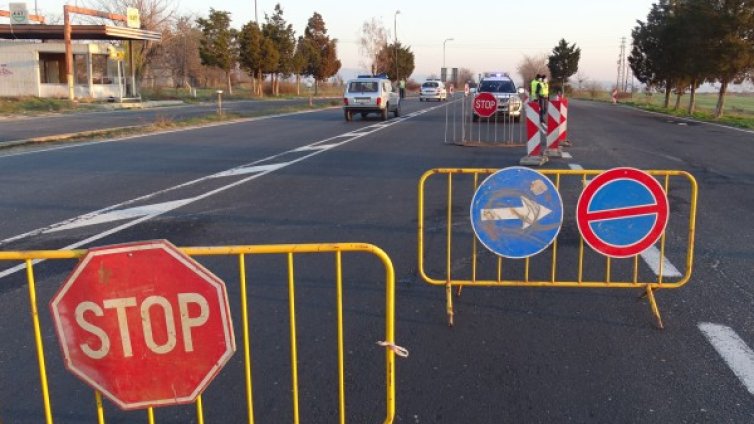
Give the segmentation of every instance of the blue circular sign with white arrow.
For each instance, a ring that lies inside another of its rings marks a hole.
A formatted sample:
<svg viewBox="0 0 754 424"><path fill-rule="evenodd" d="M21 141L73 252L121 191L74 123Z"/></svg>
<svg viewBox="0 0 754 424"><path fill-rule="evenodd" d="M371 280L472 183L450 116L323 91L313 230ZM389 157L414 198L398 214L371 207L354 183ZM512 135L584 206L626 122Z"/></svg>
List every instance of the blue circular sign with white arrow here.
<svg viewBox="0 0 754 424"><path fill-rule="evenodd" d="M553 183L541 173L525 167L514 166L502 169L491 175L482 182L474 194L471 204L471 219L472 227L479 241L488 249L499 256L515 259L530 257L542 251L554 241L560 230L563 218L562 198Z"/></svg>

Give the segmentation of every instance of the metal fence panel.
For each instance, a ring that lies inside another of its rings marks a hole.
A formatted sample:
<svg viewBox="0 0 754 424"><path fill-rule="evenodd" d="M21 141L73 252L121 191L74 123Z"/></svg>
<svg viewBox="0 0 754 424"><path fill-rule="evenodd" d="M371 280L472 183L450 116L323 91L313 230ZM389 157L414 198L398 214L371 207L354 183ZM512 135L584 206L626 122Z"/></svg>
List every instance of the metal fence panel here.
<svg viewBox="0 0 754 424"><path fill-rule="evenodd" d="M489 118L477 118L473 116L473 103L475 98L472 94L466 96L462 93L456 93L454 97L450 98L445 110L445 128L444 143L470 146L521 147L526 145L526 121L523 105L517 96L513 96L506 102L498 103L498 113Z"/></svg>
<svg viewBox="0 0 754 424"><path fill-rule="evenodd" d="M283 258L287 282L285 303L289 320L290 372L292 411L289 416L294 423L300 422L300 396L304 401L317 403L324 388L317 386L313 396L307 396L299 385L299 376L322 372L320 368L299 371L299 365L305 362L299 349L305 334L296 331L308 323L297 319L296 306L304 302L296 296L298 286L297 281L306 278L296 265L305 260L294 258L330 255L335 272L334 278L327 278L326 286L334 279L334 289L337 349L337 375L332 378L337 381L338 423L346 423L346 380L346 336L347 330L344 309L344 256L351 258L358 252L378 259L384 271L385 295L384 311L385 315L384 340L379 343L385 350L385 409L383 423L392 423L395 416L395 354L406 354L402 348L395 346L395 280L392 262L384 251L374 245L354 243L258 245L180 248L183 252L193 257L218 258L236 258L240 299L234 299L241 308L234 321L240 322L243 351L242 381L233 381L233 386L223 390L221 398L242 397L245 411L239 413L247 423L255 423L254 396L264 392L266 387L252 386L252 349L250 326L255 321L262 329L269 325L261 312L251 321L249 306L247 262L253 257L278 257ZM42 322L47 318L39 314L40 287L35 278L35 270L41 262L69 266L71 262L84 256L87 250L55 251L18 251L0 252L0 261L22 261L25 265L34 347L36 353L40 387L18 387L22 397L41 396L43 411L38 413L46 423L87 421L87 416L99 423L105 423L108 409L99 392L95 391L92 404L94 412L82 412L63 402L59 404L57 414L53 413L54 390L60 386L50 374L62 379L70 377L61 371L60 354L44 346L52 329L42 327ZM178 422L204 422L205 409L213 407L211 402L205 405L206 393L197 398L194 413L184 410ZM0 404L0 424L5 417L11 417L8 422L38 422L29 411L19 410L8 416L7 411L14 405ZM151 424L157 421L156 415L164 410L182 407L147 408L145 420ZM218 377L228 382L239 375L230 376L231 371L224 369ZM256 346L278 342L260 338L255 339ZM6 352L15 348L8 346L10 338L3 337ZM232 389L236 385L243 387L242 396ZM7 379L2 381L3 385L16 384ZM127 422L133 422L133 415L128 415ZM359 279L367 278L359 272ZM350 374L358 373L352 367ZM0 350L0 363L4 362ZM74 390L80 391L80 383ZM118 416L116 421L122 420L123 416ZM52 288L45 287L45 292Z"/></svg>
<svg viewBox="0 0 754 424"><path fill-rule="evenodd" d="M576 199L591 178L603 172L599 170L540 170L551 179L563 198L566 214L562 229L552 245L540 254L524 259L516 260L499 257L484 249L472 232L468 207L474 192L484 178L499 169L458 169L440 168L427 171L420 179L418 189L418 273L425 282L446 287L446 305L449 323L453 325L452 287L457 287L459 292L463 286L494 287L559 287L582 288L625 288L642 290L648 298L658 326L663 326L654 295L655 290L679 288L688 282L692 274L697 200L697 183L693 176L683 171L656 170L646 171L663 185L671 204L671 219L656 248L652 248L652 270L640 267L639 255L626 259L615 259L603 256L591 250L578 232L574 219ZM668 254L683 258L683 270L669 269ZM603 267L585 267L585 258L594 259L604 258ZM427 215L428 210L442 212ZM569 212L568 205L573 205Z"/></svg>

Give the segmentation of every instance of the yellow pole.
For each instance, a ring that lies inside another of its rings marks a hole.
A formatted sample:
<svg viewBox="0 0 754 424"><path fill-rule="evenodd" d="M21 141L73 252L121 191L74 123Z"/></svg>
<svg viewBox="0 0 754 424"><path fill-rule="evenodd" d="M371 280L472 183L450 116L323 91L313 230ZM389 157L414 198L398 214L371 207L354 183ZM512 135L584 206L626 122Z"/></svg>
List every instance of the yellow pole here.
<svg viewBox="0 0 754 424"><path fill-rule="evenodd" d="M244 371L246 390L247 416L249 424L254 424L253 399L253 391L251 373L250 339L249 324L247 290L247 284L245 264L245 254L239 254L240 293L241 299L243 339L244 343Z"/></svg>
<svg viewBox="0 0 754 424"><path fill-rule="evenodd" d="M342 251L336 252L336 290L337 312L338 355L338 369L339 391L339 424L345 424L345 383L344 360L344 340L343 317L342 263Z"/></svg>
<svg viewBox="0 0 754 424"><path fill-rule="evenodd" d="M203 411L203 404L202 397L203 396L199 395L196 400L197 424L204 424Z"/></svg>
<svg viewBox="0 0 754 424"><path fill-rule="evenodd" d="M43 340L42 340L36 294L35 281L33 270L33 264L31 259L26 259L27 278L29 286L29 295L32 317L37 353L38 364L41 384L44 407L45 417L47 424L52 424L53 422L45 362Z"/></svg>
<svg viewBox="0 0 754 424"><path fill-rule="evenodd" d="M102 400L102 396L100 392L99 391L95 391L95 398L97 413L98 424L105 424L104 414L104 410Z"/></svg>
<svg viewBox="0 0 754 424"><path fill-rule="evenodd" d="M446 310L448 318L449 327L454 324L453 314L454 316L452 297L452 288L451 284L452 276L451 262L452 254L452 173L448 173L447 204L447 234L446 241L447 243L446 258Z"/></svg>
<svg viewBox="0 0 754 424"><path fill-rule="evenodd" d="M292 369L292 386L293 412L294 424L299 424L300 420L299 413L298 386L297 348L296 324L295 301L294 276L294 270L293 253L288 253L288 277L289 299L290 336L290 340L291 344L290 348Z"/></svg>

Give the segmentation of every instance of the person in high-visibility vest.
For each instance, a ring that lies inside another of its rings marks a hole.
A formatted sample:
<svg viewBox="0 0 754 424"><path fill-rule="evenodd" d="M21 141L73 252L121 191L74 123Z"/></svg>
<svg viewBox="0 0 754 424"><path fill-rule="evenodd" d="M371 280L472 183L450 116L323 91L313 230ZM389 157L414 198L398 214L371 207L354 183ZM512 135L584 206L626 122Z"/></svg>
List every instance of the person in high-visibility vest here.
<svg viewBox="0 0 754 424"><path fill-rule="evenodd" d="M530 100L532 101L536 101L537 99L537 95L539 83L539 80L541 76L540 74L536 74L535 78L530 82Z"/></svg>
<svg viewBox="0 0 754 424"><path fill-rule="evenodd" d="M549 92L549 86L547 82L546 75L542 74L539 79L537 87L536 96L537 101L539 105L540 111L540 121L543 126L545 126L547 121L547 112Z"/></svg>

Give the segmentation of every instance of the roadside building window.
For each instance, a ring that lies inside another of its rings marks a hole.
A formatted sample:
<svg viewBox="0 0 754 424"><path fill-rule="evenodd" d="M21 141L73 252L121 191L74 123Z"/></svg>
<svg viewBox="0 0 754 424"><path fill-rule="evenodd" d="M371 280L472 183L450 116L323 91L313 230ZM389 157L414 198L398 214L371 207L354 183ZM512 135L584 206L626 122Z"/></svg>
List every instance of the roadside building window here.
<svg viewBox="0 0 754 424"><path fill-rule="evenodd" d="M65 57L64 53L47 53L39 52L39 60L40 82L44 84L60 84L65 83L66 76L65 63Z"/></svg>
<svg viewBox="0 0 754 424"><path fill-rule="evenodd" d="M87 74L87 64L85 55L74 55L74 71L76 84L84 85L88 85Z"/></svg>
<svg viewBox="0 0 754 424"><path fill-rule="evenodd" d="M93 84L112 84L113 80L109 77L108 70L108 62L107 55L98 54L94 54L92 57L92 74Z"/></svg>

